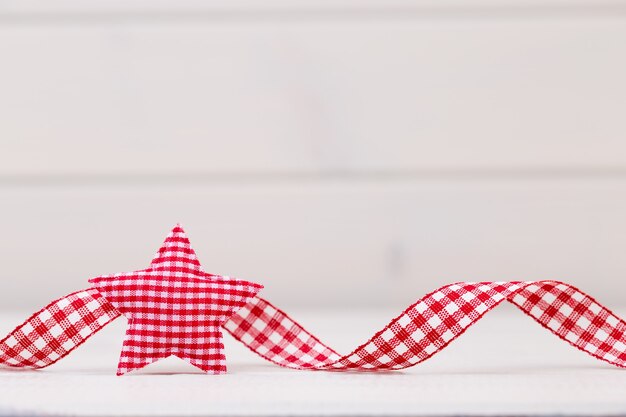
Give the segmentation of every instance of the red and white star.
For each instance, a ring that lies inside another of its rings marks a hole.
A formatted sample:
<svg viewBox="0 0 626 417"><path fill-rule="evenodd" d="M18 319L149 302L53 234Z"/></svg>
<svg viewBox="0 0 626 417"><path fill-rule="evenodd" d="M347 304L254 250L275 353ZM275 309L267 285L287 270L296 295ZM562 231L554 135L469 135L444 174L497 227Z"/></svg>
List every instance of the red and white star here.
<svg viewBox="0 0 626 417"><path fill-rule="evenodd" d="M148 269L93 278L88 281L129 320L117 371L118 376L140 368L174 354L208 373L218 374L226 372L224 349L222 341L221 325L260 291L262 285L204 272L182 227L178 224L172 230L157 253Z"/></svg>

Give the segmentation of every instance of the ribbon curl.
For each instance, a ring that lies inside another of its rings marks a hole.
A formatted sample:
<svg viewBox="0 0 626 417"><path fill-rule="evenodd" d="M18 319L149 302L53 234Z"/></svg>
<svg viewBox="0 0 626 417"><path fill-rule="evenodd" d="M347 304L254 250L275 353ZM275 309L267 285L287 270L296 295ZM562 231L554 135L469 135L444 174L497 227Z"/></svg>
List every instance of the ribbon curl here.
<svg viewBox="0 0 626 417"><path fill-rule="evenodd" d="M401 369L416 365L438 353L504 300L510 302L561 339L596 358L619 367L626 367L626 322L588 295L571 285L556 281L532 281L528 282L462 282L444 286L428 294L409 307L371 338L347 355L341 355L321 341L282 311L263 298L255 297L223 324L223 328L259 356L278 365L298 370L378 370ZM34 314L0 341L0 365L17 368L39 369L52 365L63 358L121 314L94 287L59 298Z"/></svg>

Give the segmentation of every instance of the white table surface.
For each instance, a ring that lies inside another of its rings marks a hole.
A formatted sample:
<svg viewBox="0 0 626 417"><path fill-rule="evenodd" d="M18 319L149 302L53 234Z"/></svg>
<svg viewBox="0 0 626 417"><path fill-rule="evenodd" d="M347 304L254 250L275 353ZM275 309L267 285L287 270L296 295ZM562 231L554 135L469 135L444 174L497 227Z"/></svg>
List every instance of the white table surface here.
<svg viewBox="0 0 626 417"><path fill-rule="evenodd" d="M504 305L492 312L441 353L422 364L408 370L380 373L343 373L288 370L264 361L226 335L226 351L230 373L217 376L203 375L177 358L169 358L135 373L120 377L114 375L126 323L124 319L118 319L58 364L41 371L0 370L0 415L165 416L407 415L491 415L495 414L536 415L626 415L626 370L613 367L588 356L558 339L510 305ZM401 311L402 306L395 311L388 310L304 312L294 315L302 324L342 353L354 348ZM0 313L0 331L5 334L26 317L26 313ZM626 309L617 309L617 313L624 317Z"/></svg>

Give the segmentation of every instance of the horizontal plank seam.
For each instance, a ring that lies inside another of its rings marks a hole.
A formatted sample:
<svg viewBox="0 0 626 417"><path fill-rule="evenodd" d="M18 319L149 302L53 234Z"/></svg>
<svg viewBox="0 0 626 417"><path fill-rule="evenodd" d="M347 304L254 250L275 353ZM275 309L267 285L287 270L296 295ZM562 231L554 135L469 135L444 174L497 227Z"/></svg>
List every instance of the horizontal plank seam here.
<svg viewBox="0 0 626 417"><path fill-rule="evenodd" d="M473 6L454 6L438 7L434 6L390 7L325 7L298 8L278 7L274 8L204 9L177 9L165 10L119 9L85 10L78 7L74 10L35 10L31 9L17 10L0 6L0 22L5 24L52 23L110 23L130 21L162 22L184 20L217 22L240 21L283 21L287 22L295 20L360 20L364 19L377 20L402 20L449 18L479 19L557 17L563 18L618 17L626 17L626 2L599 3L586 2L581 3L514 5L500 5L488 4Z"/></svg>
<svg viewBox="0 0 626 417"><path fill-rule="evenodd" d="M311 172L261 172L215 173L188 172L166 174L158 173L121 173L104 174L94 173L0 174L0 186L83 185L122 185L181 184L261 184L284 183L308 183L341 181L346 182L408 182L426 180L538 180L569 179L576 180L580 179L603 180L611 179L626 180L626 167L617 167L613 168L565 169L464 169L373 171L343 171Z"/></svg>

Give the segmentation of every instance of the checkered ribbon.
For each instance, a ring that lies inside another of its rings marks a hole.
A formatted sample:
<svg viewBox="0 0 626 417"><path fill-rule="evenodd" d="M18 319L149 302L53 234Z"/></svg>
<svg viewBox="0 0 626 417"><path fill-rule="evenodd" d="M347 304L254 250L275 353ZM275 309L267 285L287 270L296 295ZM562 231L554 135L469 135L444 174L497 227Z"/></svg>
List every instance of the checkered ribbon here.
<svg viewBox="0 0 626 417"><path fill-rule="evenodd" d="M442 287L424 297L408 308L369 340L347 355L341 355L323 343L282 311L263 299L256 296L221 326L259 356L279 365L295 369L324 370L366 370L401 369L415 365L438 353L501 302L508 301L560 338L577 348L599 359L620 367L626 367L626 323L585 293L568 284L555 281L538 281L534 282L501 282L457 283ZM57 362L114 319L121 314L95 288L74 293L54 301L33 315L0 342L0 364L12 367L29 368L42 368Z"/></svg>

